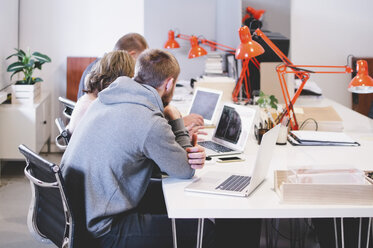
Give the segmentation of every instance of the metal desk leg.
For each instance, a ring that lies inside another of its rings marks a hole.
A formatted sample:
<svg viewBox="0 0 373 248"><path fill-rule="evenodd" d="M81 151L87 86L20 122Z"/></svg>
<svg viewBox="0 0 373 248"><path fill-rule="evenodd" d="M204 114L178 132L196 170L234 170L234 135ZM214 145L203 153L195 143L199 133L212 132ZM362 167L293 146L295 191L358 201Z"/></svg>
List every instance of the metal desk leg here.
<svg viewBox="0 0 373 248"><path fill-rule="evenodd" d="M336 248L338 248L338 238L337 227L337 223L336 218L333 218L334 223L334 227L335 239L335 244Z"/></svg>
<svg viewBox="0 0 373 248"><path fill-rule="evenodd" d="M373 218L369 218L368 226L367 235L367 239L366 248L370 247L369 246L370 233L371 225L371 219ZM373 233L373 228L372 231Z"/></svg>
<svg viewBox="0 0 373 248"><path fill-rule="evenodd" d="M176 221L173 217L171 220L172 222L172 226L173 242L173 247L176 248L177 248L177 241L176 226Z"/></svg>
<svg viewBox="0 0 373 248"><path fill-rule="evenodd" d="M342 248L346 247L344 245L344 231L343 216L341 219L341 242Z"/></svg>
<svg viewBox="0 0 373 248"><path fill-rule="evenodd" d="M198 248L202 248L203 238L204 221L204 219L202 218L200 219L198 219L198 223L197 238L197 243L196 247Z"/></svg>
<svg viewBox="0 0 373 248"><path fill-rule="evenodd" d="M362 218L359 218L359 225L358 240L358 246L356 247L361 248L361 236L362 222ZM369 235L369 232L368 233Z"/></svg>

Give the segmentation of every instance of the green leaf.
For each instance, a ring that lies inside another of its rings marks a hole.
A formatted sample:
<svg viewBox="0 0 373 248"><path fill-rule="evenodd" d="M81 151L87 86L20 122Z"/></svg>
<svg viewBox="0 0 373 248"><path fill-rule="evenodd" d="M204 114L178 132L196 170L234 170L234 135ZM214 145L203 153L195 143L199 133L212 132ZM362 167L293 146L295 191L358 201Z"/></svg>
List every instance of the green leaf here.
<svg viewBox="0 0 373 248"><path fill-rule="evenodd" d="M43 62L42 64L40 61L35 61L35 65L34 63L35 68L41 70L42 66Z"/></svg>
<svg viewBox="0 0 373 248"><path fill-rule="evenodd" d="M14 56L18 56L19 58L19 54L17 53L15 53L11 55L6 58L7 59L8 59Z"/></svg>
<svg viewBox="0 0 373 248"><path fill-rule="evenodd" d="M42 62L46 62L44 63L48 62L51 62L51 59L46 55L42 54L38 52L34 52L32 55L39 61Z"/></svg>
<svg viewBox="0 0 373 248"><path fill-rule="evenodd" d="M277 110L277 105L275 103L271 102L270 105L272 108Z"/></svg>
<svg viewBox="0 0 373 248"><path fill-rule="evenodd" d="M18 73L23 71L24 70L20 69L15 71L11 74L10 78L11 80L13 76Z"/></svg>
<svg viewBox="0 0 373 248"><path fill-rule="evenodd" d="M21 49L19 49L15 48L15 50L20 54L18 55L25 56L26 56L26 53Z"/></svg>
<svg viewBox="0 0 373 248"><path fill-rule="evenodd" d="M38 82L42 82L43 80L41 78L37 77L38 78L34 78L33 81L34 83Z"/></svg>
<svg viewBox="0 0 373 248"><path fill-rule="evenodd" d="M17 62L10 64L7 69L8 72L10 72L18 70L23 70L25 67L23 63L21 62Z"/></svg>
<svg viewBox="0 0 373 248"><path fill-rule="evenodd" d="M259 97L261 97L265 96L264 92L262 91L259 92Z"/></svg>

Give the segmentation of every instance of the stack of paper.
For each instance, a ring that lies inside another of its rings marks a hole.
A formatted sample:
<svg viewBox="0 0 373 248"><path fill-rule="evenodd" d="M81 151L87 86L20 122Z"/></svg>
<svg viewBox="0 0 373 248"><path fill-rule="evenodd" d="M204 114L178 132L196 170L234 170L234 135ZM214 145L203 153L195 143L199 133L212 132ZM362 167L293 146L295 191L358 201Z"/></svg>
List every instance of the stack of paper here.
<svg viewBox="0 0 373 248"><path fill-rule="evenodd" d="M358 146L361 145L343 132L333 132L311 131L305 131L299 130L301 131L291 131L288 136L289 142L294 145L307 146Z"/></svg>
<svg viewBox="0 0 373 248"><path fill-rule="evenodd" d="M209 75L210 74L217 74L222 75L223 73L223 58L221 53L209 53L207 56L207 58L205 64L205 74Z"/></svg>

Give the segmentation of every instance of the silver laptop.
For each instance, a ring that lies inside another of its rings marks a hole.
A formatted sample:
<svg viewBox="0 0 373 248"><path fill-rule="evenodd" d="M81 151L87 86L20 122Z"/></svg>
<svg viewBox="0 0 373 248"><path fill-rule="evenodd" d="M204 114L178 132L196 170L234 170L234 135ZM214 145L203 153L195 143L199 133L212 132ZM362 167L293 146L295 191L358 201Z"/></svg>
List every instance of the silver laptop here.
<svg viewBox="0 0 373 248"><path fill-rule="evenodd" d="M238 174L231 174L228 172L214 171L210 171L202 175L201 177L194 181L185 188L185 191L228 195L239 196L247 196L259 186L265 178L267 174L273 154L280 127L280 124L279 124L263 135L262 141L258 151L251 177L249 174L249 168L247 173Z"/></svg>
<svg viewBox="0 0 373 248"><path fill-rule="evenodd" d="M194 113L203 116L205 125L213 125L214 119L216 115L217 109L217 107L221 99L223 92L219 90L210 89L199 87L197 87L194 92L192 103L188 112L188 114Z"/></svg>
<svg viewBox="0 0 373 248"><path fill-rule="evenodd" d="M224 105L216 128L213 134L212 140L199 142L198 144L204 147L206 152L206 156L221 156L225 155L238 154L243 152L250 132L253 121L255 117L256 110L252 108L245 106L227 104Z"/></svg>

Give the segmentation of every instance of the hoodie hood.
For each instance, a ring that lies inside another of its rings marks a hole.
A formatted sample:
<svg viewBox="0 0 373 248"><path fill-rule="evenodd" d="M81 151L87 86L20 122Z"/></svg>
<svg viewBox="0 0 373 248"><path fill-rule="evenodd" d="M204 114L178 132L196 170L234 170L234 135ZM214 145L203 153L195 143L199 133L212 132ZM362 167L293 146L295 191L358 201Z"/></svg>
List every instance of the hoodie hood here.
<svg viewBox="0 0 373 248"><path fill-rule="evenodd" d="M162 100L157 91L152 87L148 85L141 84L126 76L121 76L123 77L119 77L105 89L98 94L99 101L106 105L115 104L125 103L141 105L146 107L152 110L160 110L162 113L164 109Z"/></svg>

